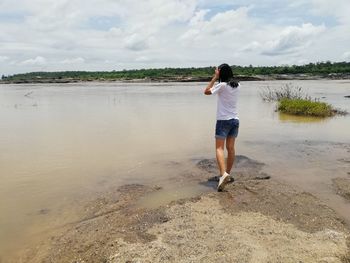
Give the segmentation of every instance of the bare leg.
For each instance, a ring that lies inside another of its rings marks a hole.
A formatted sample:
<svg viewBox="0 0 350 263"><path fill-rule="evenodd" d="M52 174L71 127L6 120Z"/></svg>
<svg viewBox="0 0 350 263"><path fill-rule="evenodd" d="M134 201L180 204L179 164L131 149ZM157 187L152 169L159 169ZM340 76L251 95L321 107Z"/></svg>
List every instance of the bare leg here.
<svg viewBox="0 0 350 263"><path fill-rule="evenodd" d="M220 171L220 175L222 176L225 172L226 169L225 164L224 150L225 140L223 139L216 139L216 157L217 161Z"/></svg>
<svg viewBox="0 0 350 263"><path fill-rule="evenodd" d="M234 163L235 157L235 137L227 137L226 142L226 148L228 152L227 161L227 166L226 171L229 175L230 173Z"/></svg>

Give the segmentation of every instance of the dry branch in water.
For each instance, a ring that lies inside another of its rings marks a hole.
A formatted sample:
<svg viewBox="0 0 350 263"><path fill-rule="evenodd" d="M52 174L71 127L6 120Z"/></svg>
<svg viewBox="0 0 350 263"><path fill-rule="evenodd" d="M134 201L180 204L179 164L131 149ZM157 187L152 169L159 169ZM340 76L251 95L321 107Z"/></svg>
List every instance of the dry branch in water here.
<svg viewBox="0 0 350 263"><path fill-rule="evenodd" d="M298 99L311 100L311 97L303 92L301 87L288 83L283 86L279 88L274 88L266 87L262 90L259 93L260 97L265 101L278 101L282 99Z"/></svg>

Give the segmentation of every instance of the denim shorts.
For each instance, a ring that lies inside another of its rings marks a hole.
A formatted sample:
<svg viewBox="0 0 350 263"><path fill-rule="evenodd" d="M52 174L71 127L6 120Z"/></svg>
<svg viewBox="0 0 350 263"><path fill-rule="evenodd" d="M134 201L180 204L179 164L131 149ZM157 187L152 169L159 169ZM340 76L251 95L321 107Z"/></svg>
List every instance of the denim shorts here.
<svg viewBox="0 0 350 263"><path fill-rule="evenodd" d="M217 120L216 124L215 137L216 138L221 139L225 139L228 137L236 137L238 136L239 124L239 120L237 119L231 119L229 120Z"/></svg>

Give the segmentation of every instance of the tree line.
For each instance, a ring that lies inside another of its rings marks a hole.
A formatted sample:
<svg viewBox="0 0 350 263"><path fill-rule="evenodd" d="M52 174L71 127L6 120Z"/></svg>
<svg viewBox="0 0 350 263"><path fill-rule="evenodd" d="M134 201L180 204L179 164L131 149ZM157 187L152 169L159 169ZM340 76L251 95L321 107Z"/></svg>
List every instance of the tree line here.
<svg viewBox="0 0 350 263"><path fill-rule="evenodd" d="M46 79L67 79L90 80L110 80L145 79L159 79L194 78L208 78L212 76L215 67L203 67L199 68L192 67L188 68L170 68L148 69L109 71L70 71L48 72L33 72L21 74L7 75L9 76L2 75L2 81L16 81ZM241 76L248 76L286 74L328 75L331 74L350 74L350 62L328 62L311 63L303 65L268 66L239 66L235 65L231 66L233 70L234 74Z"/></svg>

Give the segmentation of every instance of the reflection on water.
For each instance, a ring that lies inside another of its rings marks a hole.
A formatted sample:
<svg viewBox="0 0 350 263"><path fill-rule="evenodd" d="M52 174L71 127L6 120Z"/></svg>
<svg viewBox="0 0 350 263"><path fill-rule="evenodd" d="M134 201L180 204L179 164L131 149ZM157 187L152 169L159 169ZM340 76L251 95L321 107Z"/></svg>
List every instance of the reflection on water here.
<svg viewBox="0 0 350 263"><path fill-rule="evenodd" d="M0 92L0 241L0 255L13 244L23 245L37 233L76 220L78 213L67 212L66 207L97 193L128 183L140 183L166 185L170 179L179 176L178 166L172 164L187 162L193 158L213 158L216 98L202 95L206 83L129 84L121 83L84 83L80 84L46 85L0 85ZM325 145L333 159L316 151L317 145L310 146L308 154L301 154L302 150L294 146L302 141L318 141L350 143L350 117L335 117L322 120L287 116L275 112L273 104L262 102L258 94L261 87L278 87L285 83L281 81L267 82L243 82L239 104L241 123L236 152L266 163L266 168L273 176L287 180L328 199L332 200L331 178L345 175L350 169L345 164L334 161L334 157L344 158L344 152ZM301 86L310 96L319 97L338 108L350 111L349 100L343 97L349 94L350 84L343 81L295 81L295 86ZM167 201L183 197L204 189L189 186L181 191L174 186L163 196ZM148 203L157 203L160 197L156 196Z"/></svg>
<svg viewBox="0 0 350 263"><path fill-rule="evenodd" d="M325 122L329 120L329 118L325 118L308 116L299 116L282 113L280 113L278 114L280 122L287 122L306 123L312 123L321 122Z"/></svg>

